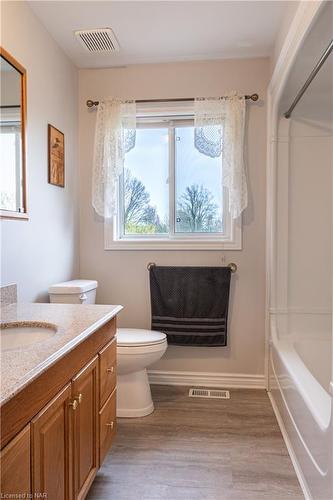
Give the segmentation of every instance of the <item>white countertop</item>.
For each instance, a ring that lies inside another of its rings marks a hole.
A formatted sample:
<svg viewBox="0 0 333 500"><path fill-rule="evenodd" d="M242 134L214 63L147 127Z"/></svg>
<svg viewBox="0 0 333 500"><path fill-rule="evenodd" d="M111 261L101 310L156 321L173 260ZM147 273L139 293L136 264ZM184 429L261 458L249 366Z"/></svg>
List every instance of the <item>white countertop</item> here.
<svg viewBox="0 0 333 500"><path fill-rule="evenodd" d="M14 322L37 321L51 323L57 325L57 332L49 338L24 348L5 350L1 350L1 390L0 405L4 404L27 385L44 372L60 358L66 354L116 315L123 307L119 305L96 305L32 303L14 303L1 308L1 322Z"/></svg>

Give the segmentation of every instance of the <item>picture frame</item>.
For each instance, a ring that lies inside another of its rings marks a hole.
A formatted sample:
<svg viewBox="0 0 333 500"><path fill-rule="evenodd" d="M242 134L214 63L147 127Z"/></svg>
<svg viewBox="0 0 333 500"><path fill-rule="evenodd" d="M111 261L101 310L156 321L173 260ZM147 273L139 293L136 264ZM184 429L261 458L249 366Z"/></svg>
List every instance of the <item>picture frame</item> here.
<svg viewBox="0 0 333 500"><path fill-rule="evenodd" d="M48 124L48 182L53 185L60 187L65 187L65 154L64 133L59 130L51 124Z"/></svg>

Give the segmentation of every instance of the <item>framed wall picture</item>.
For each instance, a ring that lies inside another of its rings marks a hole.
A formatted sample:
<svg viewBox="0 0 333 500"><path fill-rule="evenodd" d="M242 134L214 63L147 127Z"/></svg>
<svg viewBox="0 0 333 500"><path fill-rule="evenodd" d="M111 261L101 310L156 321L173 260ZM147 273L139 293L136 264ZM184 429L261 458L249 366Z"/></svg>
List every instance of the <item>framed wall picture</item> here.
<svg viewBox="0 0 333 500"><path fill-rule="evenodd" d="M58 186L63 187L65 186L65 170L64 159L65 155L64 146L64 134L52 125L48 124L48 183Z"/></svg>

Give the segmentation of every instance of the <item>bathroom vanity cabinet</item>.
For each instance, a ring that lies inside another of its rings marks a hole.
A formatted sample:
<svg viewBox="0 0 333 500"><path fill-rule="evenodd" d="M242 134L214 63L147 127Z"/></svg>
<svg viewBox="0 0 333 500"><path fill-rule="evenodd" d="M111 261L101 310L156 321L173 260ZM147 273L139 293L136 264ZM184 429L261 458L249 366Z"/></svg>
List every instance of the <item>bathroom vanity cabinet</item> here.
<svg viewBox="0 0 333 500"><path fill-rule="evenodd" d="M116 343L115 336L117 319L113 318L51 367L12 399L2 409L2 444L6 443L1 452L1 494L32 494L34 498L46 492L48 500L77 499L84 499L92 482L113 441L116 430Z"/></svg>
<svg viewBox="0 0 333 500"><path fill-rule="evenodd" d="M1 494L4 495L15 492L26 494L31 492L31 478L30 439L30 423L15 437L8 444L1 452Z"/></svg>

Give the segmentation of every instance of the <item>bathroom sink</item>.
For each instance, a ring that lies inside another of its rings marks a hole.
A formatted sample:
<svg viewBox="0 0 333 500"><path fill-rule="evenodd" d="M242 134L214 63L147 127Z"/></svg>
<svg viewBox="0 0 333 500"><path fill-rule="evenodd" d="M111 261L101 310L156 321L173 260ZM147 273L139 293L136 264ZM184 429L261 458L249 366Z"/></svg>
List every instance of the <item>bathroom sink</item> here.
<svg viewBox="0 0 333 500"><path fill-rule="evenodd" d="M29 321L25 322L15 322L1 323L0 328L0 335L1 349L4 350L17 349L35 344L46 340L56 334L57 330L56 325L46 322Z"/></svg>

